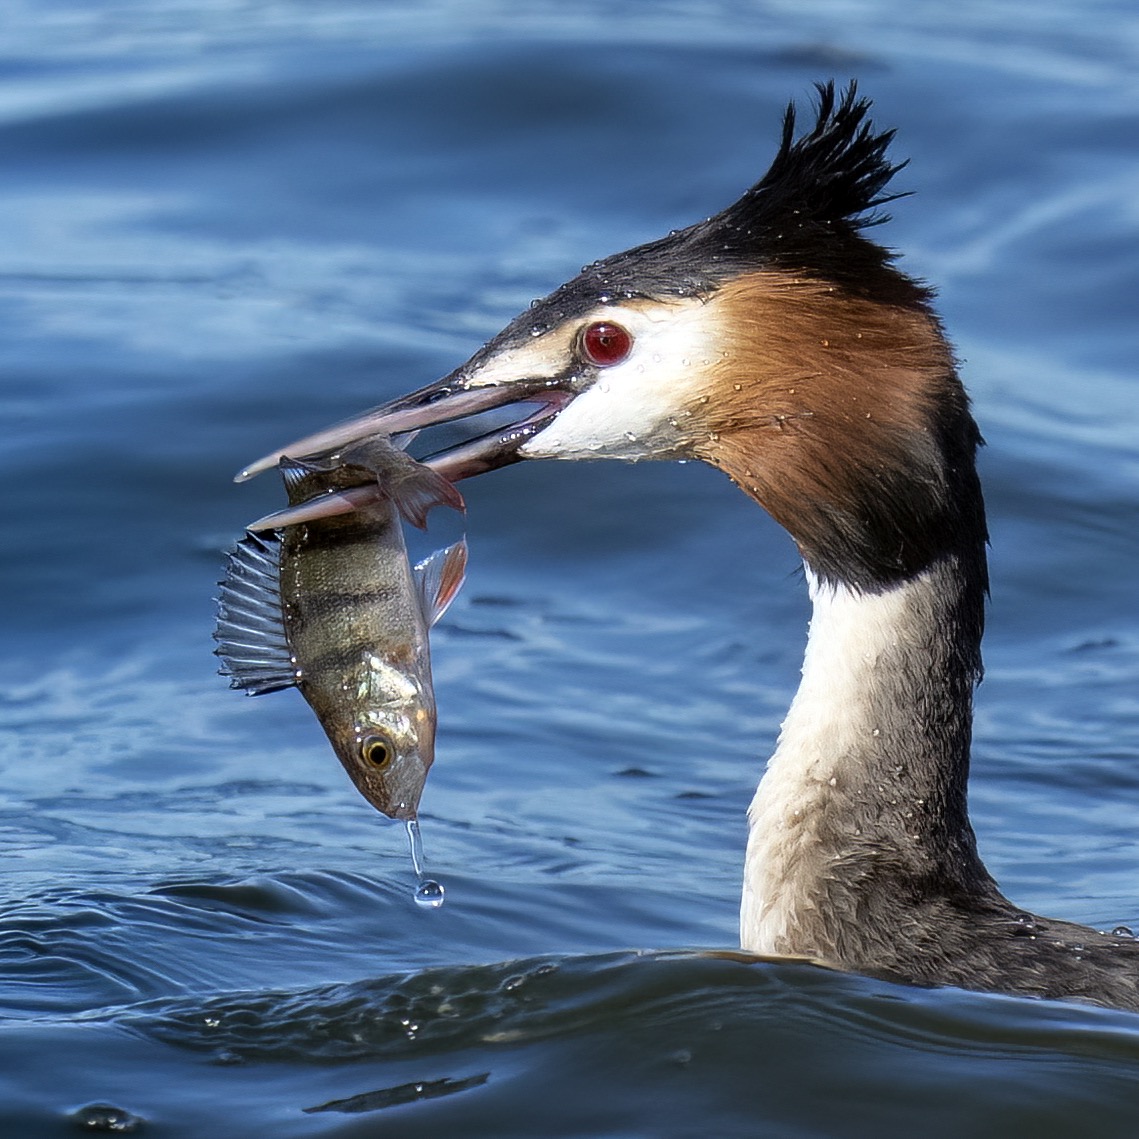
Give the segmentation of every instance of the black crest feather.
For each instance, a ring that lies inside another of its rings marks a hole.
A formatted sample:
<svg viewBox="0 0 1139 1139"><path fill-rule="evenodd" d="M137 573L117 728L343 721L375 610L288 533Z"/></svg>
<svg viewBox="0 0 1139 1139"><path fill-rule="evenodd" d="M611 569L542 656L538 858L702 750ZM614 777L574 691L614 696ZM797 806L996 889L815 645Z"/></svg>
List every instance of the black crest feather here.
<svg viewBox="0 0 1139 1139"><path fill-rule="evenodd" d="M792 102L785 111L780 149L766 175L737 202L714 219L727 224L759 226L768 230L774 225L800 226L805 225L831 226L841 222L857 228L887 220L885 215L867 216L869 210L906 195L881 193L906 162L891 165L886 154L895 132L891 130L876 134L868 118L871 101L857 96L857 86L852 81L837 104L834 82L816 85L819 98L816 121L810 132L795 140L796 108Z"/></svg>
<svg viewBox="0 0 1139 1139"><path fill-rule="evenodd" d="M893 304L920 305L928 301L928 292L893 267L893 253L861 235L862 229L889 219L873 210L906 194L883 192L892 178L906 163L892 164L886 156L895 131L876 132L869 116L871 101L860 97L853 81L838 99L833 82L816 85L819 99L814 126L796 139L796 109L792 102L785 111L780 149L765 176L726 210L684 232L695 255L702 251L727 269L711 275L715 278L750 269L774 268L821 277L851 292Z"/></svg>
<svg viewBox="0 0 1139 1139"><path fill-rule="evenodd" d="M597 303L598 298L698 294L714 290L724 281L745 272L774 269L826 279L841 288L886 303L919 307L928 302L929 292L893 267L893 253L861 235L864 228L888 219L872 210L905 194L883 193L891 178L906 163L892 164L886 156L894 131L876 133L869 117L871 101L859 96L854 82L837 98L834 83L817 84L818 102L814 126L796 139L796 111L792 102L784 114L781 144L769 171L736 202L712 217L661 238L594 263L538 304L538 310L524 315L507 331L521 335L561 322L567 315Z"/></svg>

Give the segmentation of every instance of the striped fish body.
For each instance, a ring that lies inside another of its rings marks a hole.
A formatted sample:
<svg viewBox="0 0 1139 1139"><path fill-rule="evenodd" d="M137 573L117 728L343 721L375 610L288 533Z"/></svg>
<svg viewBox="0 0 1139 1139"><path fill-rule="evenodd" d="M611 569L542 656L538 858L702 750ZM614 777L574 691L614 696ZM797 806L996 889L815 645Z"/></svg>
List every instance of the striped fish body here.
<svg viewBox="0 0 1139 1139"><path fill-rule="evenodd" d="M428 630L461 586L467 552L463 541L414 568L409 563L400 516L406 504L419 519L434 502L454 503L458 493L443 479L384 440L372 442L328 466L281 461L291 506L361 487L381 490L362 497L358 509L285 527L271 538L249 533L232 555L219 606L218 651L234 684L254 694L294 684L315 712L335 751L357 788L380 811L398 819L414 817L434 753L436 713L430 666ZM250 652L248 620L239 632L230 613L249 613L251 597L265 614L264 655Z"/></svg>

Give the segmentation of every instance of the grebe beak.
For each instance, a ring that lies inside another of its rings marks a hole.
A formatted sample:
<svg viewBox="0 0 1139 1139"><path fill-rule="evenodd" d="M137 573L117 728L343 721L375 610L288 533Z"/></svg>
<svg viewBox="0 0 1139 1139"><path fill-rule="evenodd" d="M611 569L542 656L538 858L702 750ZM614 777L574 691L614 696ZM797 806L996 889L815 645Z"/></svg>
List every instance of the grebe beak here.
<svg viewBox="0 0 1139 1139"><path fill-rule="evenodd" d="M458 420L512 404L521 404L519 419L505 427L480 436L426 461L452 482L517 461L519 447L548 424L574 396L563 377L524 377L486 382L468 365L463 366L439 381L273 451L242 469L234 478L240 483L276 466L282 457L334 456L351 445L377 435L395 435Z"/></svg>

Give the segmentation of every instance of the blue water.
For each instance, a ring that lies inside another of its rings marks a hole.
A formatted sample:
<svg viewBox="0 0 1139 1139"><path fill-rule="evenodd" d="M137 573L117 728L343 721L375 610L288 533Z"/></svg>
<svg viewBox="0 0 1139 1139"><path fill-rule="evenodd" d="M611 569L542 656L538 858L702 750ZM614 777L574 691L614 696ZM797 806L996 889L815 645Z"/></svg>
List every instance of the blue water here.
<svg viewBox="0 0 1139 1139"><path fill-rule="evenodd" d="M1125 0L1012 3L546 3L417 0L413 3L42 0L8 5L0 48L0 513L0 792L0 1135L35 1137L129 1128L161 1136L1005 1136L1132 1135L1139 1102L1139 1020L1127 1014L948 991L918 991L795 965L664 951L733 946L746 806L796 682L808 611L790 540L718 475L695 465L524 464L468 484L469 583L434 638L441 739L422 810L429 873L447 886L442 910L418 909L402 828L384 825L350 786L308 710L294 693L244 700L213 674L211 601L223 551L246 521L282 503L273 477L235 488L231 473L271 447L436 378L582 264L717 211L767 168L784 103L820 79L858 77L910 164L886 239L910 272L935 282L988 445L983 460L992 535L993 594L971 799L983 855L1009 895L1028 908L1103 927L1139 924L1139 487L1136 313L1139 309L1139 16Z"/></svg>

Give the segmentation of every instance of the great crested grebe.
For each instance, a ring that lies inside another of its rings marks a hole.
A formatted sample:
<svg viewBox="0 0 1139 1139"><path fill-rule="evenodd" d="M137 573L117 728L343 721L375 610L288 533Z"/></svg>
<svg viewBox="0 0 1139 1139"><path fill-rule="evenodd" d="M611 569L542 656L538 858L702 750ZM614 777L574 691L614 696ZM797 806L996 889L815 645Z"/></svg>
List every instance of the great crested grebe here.
<svg viewBox="0 0 1139 1139"><path fill-rule="evenodd" d="M895 171L885 155L894 132L875 133L853 83L839 101L831 84L820 86L817 120L797 139L793 105L786 112L780 149L767 175L723 212L669 236L598 261L520 315L462 366L435 384L274 453L239 474L244 479L287 455L330 453L368 434L414 430L516 402L528 405L515 424L438 455L432 463L455 480L523 459L701 459L717 467L790 532L805 563L813 610L800 684L750 808L741 915L741 947L762 954L804 956L838 968L910 982L1086 1001L1139 1011L1139 940L1025 913L1002 896L978 855L966 807L973 691L978 679L987 584L985 512L974 459L980 436L927 288L899 271L891 254L863 234Z"/></svg>

